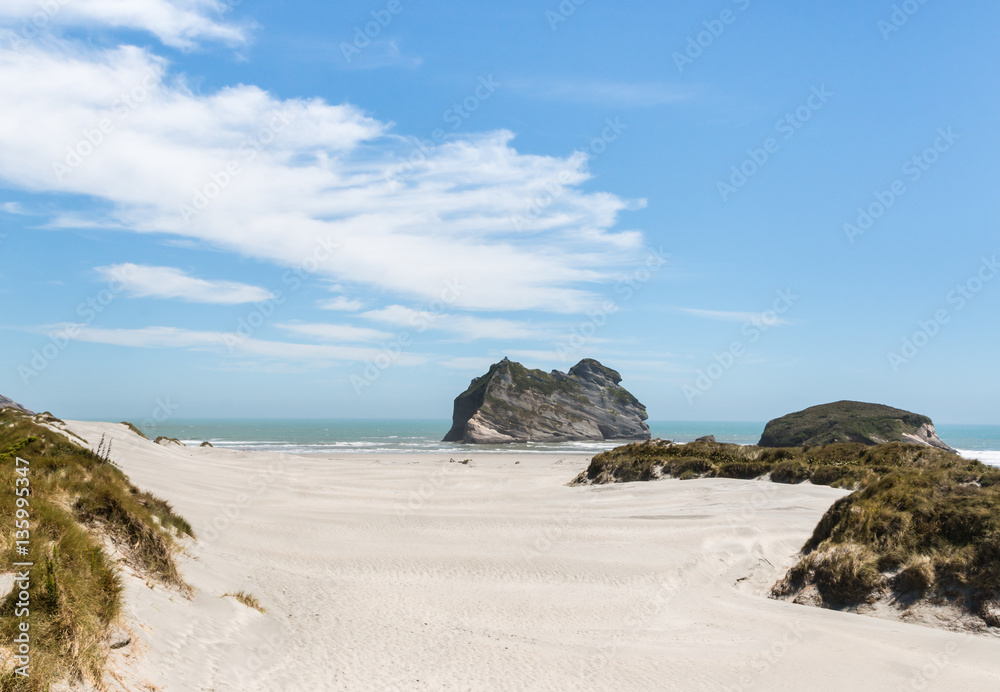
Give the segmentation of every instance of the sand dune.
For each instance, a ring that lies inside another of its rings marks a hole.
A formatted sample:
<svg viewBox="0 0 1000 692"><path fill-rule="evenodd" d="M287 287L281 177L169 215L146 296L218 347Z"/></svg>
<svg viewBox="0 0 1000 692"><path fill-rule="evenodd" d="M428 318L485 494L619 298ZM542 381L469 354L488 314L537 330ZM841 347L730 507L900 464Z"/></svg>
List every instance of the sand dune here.
<svg viewBox="0 0 1000 692"><path fill-rule="evenodd" d="M1000 684L1000 640L789 604L764 597L840 490L808 485L793 486L715 479L572 488L565 486L589 461L581 456L475 454L467 466L434 456L355 455L323 458L156 446L114 424L70 422L70 429L95 444L104 433L114 437L113 456L135 483L170 500L200 534L180 562L186 579L197 591L193 600L128 577L128 620L134 643L113 653L113 669L125 688L174 691L439 690L989 690ZM243 589L261 599L265 615L221 595Z"/></svg>

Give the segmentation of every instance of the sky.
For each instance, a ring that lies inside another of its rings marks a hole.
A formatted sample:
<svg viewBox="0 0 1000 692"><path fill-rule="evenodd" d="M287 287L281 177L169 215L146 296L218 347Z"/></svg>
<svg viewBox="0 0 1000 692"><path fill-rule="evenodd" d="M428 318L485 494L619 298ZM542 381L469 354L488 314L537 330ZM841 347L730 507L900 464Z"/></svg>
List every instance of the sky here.
<svg viewBox="0 0 1000 692"><path fill-rule="evenodd" d="M654 420L764 421L807 406L844 399L884 403L929 415L937 422L1000 424L998 213L1000 90L996 2L853 0L819 3L718 0L703 3L518 0L459 4L437 0L382 0L352 3L195 0L5 0L0 13L0 394L63 417L95 419L244 418L448 418L455 395L504 355L533 368L564 370L587 356L617 370Z"/></svg>

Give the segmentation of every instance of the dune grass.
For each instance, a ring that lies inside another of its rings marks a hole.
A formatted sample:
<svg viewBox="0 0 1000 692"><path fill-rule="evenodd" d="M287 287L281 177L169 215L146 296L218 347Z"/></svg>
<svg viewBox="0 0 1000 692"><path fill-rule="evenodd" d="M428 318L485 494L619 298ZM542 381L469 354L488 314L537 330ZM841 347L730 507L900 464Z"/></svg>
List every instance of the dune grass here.
<svg viewBox="0 0 1000 692"><path fill-rule="evenodd" d="M801 560L774 589L775 596L791 597L813 585L824 606L841 607L872 603L888 597L904 606L922 598L934 603L959 605L989 622L989 611L1000 595L1000 469L980 466L968 468L904 468L890 471L857 492L836 502L823 518L804 547Z"/></svg>
<svg viewBox="0 0 1000 692"><path fill-rule="evenodd" d="M871 446L849 443L780 449L701 442L678 445L656 440L623 446L595 456L588 468L572 482L578 485L676 478L762 478L781 483L812 482L856 491L838 501L827 511L802 549L801 559L772 590L775 597L794 598L809 588L823 606L834 608L852 607L884 600L905 607L919 601L957 606L994 627L1000 626L1000 470L940 449L900 443Z"/></svg>
<svg viewBox="0 0 1000 692"><path fill-rule="evenodd" d="M31 416L9 409L0 411L0 549L3 555L3 571L12 571L14 560L32 562L30 586L31 677L26 679L13 674L12 669L0 670L0 690L45 691L55 682L80 680L100 686L107 656L109 627L117 620L122 606L122 585L116 564L103 548L105 540L111 540L127 562L151 578L172 587L187 590L174 562L175 536L194 535L189 524L174 513L169 504L133 486L124 474L106 459L37 423ZM26 556L14 557L16 456L29 461L30 553ZM8 642L15 636L20 618L15 616L16 589L0 603L0 635Z"/></svg>
<svg viewBox="0 0 1000 692"><path fill-rule="evenodd" d="M133 432L145 439L149 439L144 433L133 424L127 421L122 421L121 424L125 426Z"/></svg>
<svg viewBox="0 0 1000 692"><path fill-rule="evenodd" d="M267 612L256 597L242 590L236 592L223 594L222 598L229 597L234 598L242 604L263 614Z"/></svg>

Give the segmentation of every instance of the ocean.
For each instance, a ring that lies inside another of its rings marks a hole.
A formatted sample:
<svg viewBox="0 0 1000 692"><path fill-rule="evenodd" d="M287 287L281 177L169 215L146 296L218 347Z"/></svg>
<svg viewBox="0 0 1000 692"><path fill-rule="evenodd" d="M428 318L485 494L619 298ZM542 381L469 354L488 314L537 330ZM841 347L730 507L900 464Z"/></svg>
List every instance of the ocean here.
<svg viewBox="0 0 1000 692"><path fill-rule="evenodd" d="M174 437L189 445L207 441L216 447L301 454L391 453L432 453L456 457L468 453L470 448L461 444L440 442L450 427L449 420L269 420L242 419L238 420L173 420L154 426L140 426L148 436ZM717 441L740 444L756 444L764 427L764 422L691 422L649 421L653 437L686 443L704 435L714 435ZM1000 425L942 425L936 426L940 438L966 456L1000 466ZM528 443L504 445L476 445L476 453L493 452L595 454L619 445L621 441L599 442Z"/></svg>

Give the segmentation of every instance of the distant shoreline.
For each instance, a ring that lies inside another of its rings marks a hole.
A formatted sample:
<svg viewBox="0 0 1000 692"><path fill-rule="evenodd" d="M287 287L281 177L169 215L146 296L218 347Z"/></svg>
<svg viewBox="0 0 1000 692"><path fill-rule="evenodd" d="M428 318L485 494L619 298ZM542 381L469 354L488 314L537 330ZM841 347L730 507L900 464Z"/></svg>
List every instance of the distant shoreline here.
<svg viewBox="0 0 1000 692"><path fill-rule="evenodd" d="M549 443L521 443L506 445L467 445L440 441L450 424L447 420L382 419L328 420L173 419L154 425L132 420L151 439L162 435L196 446L205 441L224 449L307 455L380 454L435 454L448 458L471 454L596 454L629 442L625 440ZM714 435L718 441L737 444L756 444L765 423L711 421L693 422L650 421L652 436L684 443L705 435ZM938 425L942 438L966 457L975 457L986 463L1000 466L1000 426L962 425Z"/></svg>

